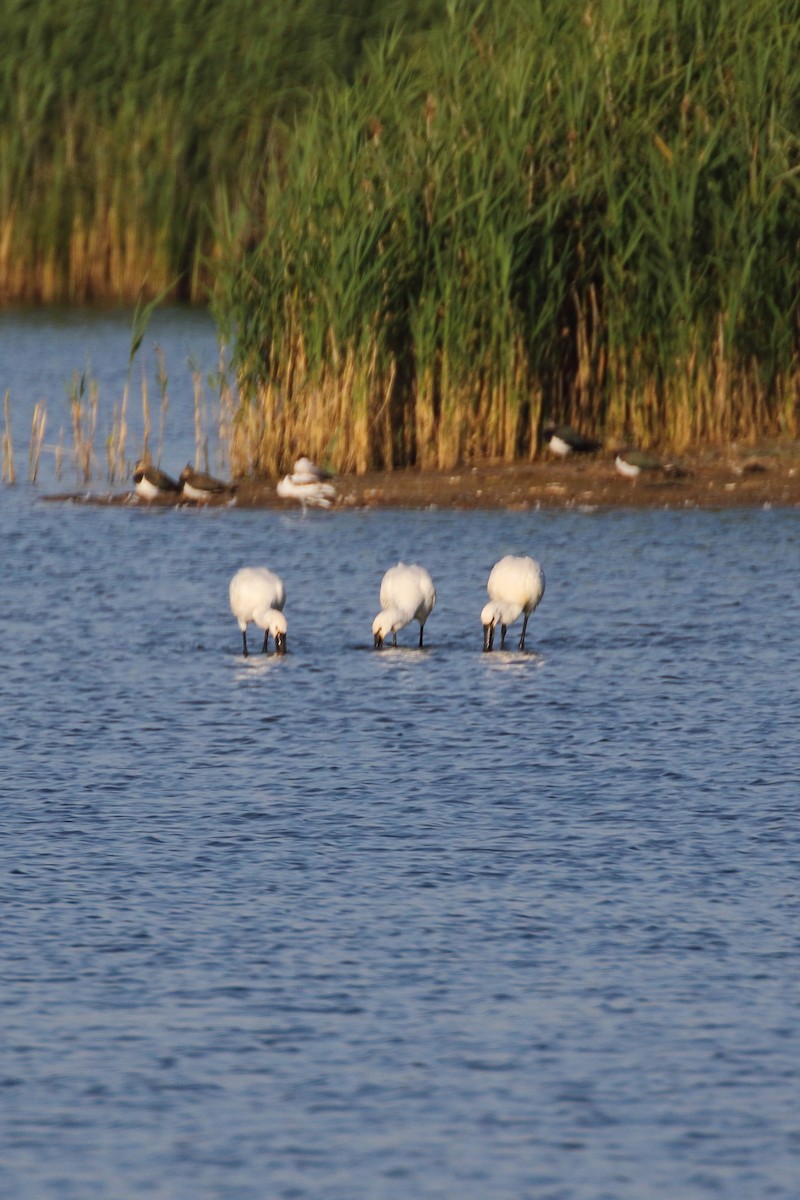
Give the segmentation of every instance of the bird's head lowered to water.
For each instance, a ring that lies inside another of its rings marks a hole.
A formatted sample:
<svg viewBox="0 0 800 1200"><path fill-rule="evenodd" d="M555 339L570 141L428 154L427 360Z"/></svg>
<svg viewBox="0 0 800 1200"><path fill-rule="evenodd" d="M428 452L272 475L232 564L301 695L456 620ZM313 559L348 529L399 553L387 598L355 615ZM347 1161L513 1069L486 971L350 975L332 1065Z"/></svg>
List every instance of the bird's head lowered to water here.
<svg viewBox="0 0 800 1200"><path fill-rule="evenodd" d="M274 639L276 654L285 654L287 647L287 621L282 611L271 608L255 615L255 623L265 631L265 637L264 648L266 648L270 633Z"/></svg>
<svg viewBox="0 0 800 1200"><path fill-rule="evenodd" d="M385 610L378 613L373 622L372 628L374 649L380 649L385 639L390 633L395 634L397 626L394 618L394 614Z"/></svg>
<svg viewBox="0 0 800 1200"><path fill-rule="evenodd" d="M483 608L481 614L481 622L483 627L484 637L484 642L483 647L484 651L491 651L493 647L494 635L495 626L502 621L502 613L500 604L489 601Z"/></svg>

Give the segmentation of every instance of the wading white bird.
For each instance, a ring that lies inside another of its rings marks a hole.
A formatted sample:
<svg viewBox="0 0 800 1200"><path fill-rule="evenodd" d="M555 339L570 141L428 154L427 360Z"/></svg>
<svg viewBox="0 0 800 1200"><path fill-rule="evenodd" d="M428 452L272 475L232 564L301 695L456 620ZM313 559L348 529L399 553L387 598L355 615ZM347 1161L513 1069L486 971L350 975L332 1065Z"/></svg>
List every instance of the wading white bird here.
<svg viewBox="0 0 800 1200"><path fill-rule="evenodd" d="M279 576L265 567L244 567L237 571L230 582L229 589L230 607L238 623L243 638L243 656L248 657L246 626L251 622L265 631L262 652L267 653L270 632L274 637L276 654L286 653L287 622L282 610L285 603L285 587Z"/></svg>
<svg viewBox="0 0 800 1200"><path fill-rule="evenodd" d="M530 557L508 555L497 562L490 573L487 585L489 600L480 614L484 632L484 651L492 651L495 627L499 624L501 628L501 649L504 645L507 627L515 622L521 615L525 616L518 648L523 650L528 619L541 600L545 590L545 577L541 565Z"/></svg>
<svg viewBox="0 0 800 1200"><path fill-rule="evenodd" d="M375 618L372 628L375 648L380 648L388 634L392 633L392 644L397 645L396 633L414 620L420 624L419 647L423 647L423 632L425 623L435 605L436 599L435 589L430 575L424 568L416 564L408 565L401 562L385 572L380 589L380 602L382 609Z"/></svg>
<svg viewBox="0 0 800 1200"><path fill-rule="evenodd" d="M331 474L318 466L304 455L295 462L292 472L278 482L276 489L278 497L299 501L305 514L307 506L329 508L336 496L335 486L330 482Z"/></svg>
<svg viewBox="0 0 800 1200"><path fill-rule="evenodd" d="M176 499L181 492L183 486L146 460L140 460L134 465L133 480L136 493L141 497L149 502L159 496L169 495Z"/></svg>

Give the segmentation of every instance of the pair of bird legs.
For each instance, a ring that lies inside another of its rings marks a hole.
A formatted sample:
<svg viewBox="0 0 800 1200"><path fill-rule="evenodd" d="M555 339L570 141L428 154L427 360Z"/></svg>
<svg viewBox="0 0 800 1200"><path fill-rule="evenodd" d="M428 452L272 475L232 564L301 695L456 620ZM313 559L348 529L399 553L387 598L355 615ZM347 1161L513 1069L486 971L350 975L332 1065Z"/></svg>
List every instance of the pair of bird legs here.
<svg viewBox="0 0 800 1200"><path fill-rule="evenodd" d="M269 633L268 629L265 633L261 652L265 655L268 651ZM243 657L248 657L248 650L246 632L243 632ZM276 638L276 653L280 653L284 652L279 648L279 645Z"/></svg>
<svg viewBox="0 0 800 1200"><path fill-rule="evenodd" d="M397 635L396 631L392 631L392 646L397 648ZM419 641L419 648L423 648L423 629L421 626L420 630Z"/></svg>
<svg viewBox="0 0 800 1200"><path fill-rule="evenodd" d="M529 614L525 613L523 620L523 625L520 638L518 645L518 650L523 650L525 645L525 638L527 625ZM493 650L494 628L492 625L489 629L484 647L485 652ZM500 648L504 650L507 626L501 624L501 639Z"/></svg>

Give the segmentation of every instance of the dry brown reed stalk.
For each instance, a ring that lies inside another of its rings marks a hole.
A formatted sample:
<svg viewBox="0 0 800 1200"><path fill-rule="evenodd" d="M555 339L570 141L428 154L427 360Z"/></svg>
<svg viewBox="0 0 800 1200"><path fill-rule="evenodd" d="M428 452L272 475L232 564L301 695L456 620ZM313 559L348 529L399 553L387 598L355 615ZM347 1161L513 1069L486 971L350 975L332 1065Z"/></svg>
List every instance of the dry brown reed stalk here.
<svg viewBox="0 0 800 1200"><path fill-rule="evenodd" d="M426 365L421 374L417 374L416 381L414 411L414 442L416 463L422 469L427 469L435 465L436 395L435 371L432 365Z"/></svg>
<svg viewBox="0 0 800 1200"><path fill-rule="evenodd" d="M99 388L96 381L91 381L89 391L89 403L90 421L88 443L88 455L85 467L84 481L89 483L92 474L94 455L94 445L98 422L99 400Z"/></svg>
<svg viewBox="0 0 800 1200"><path fill-rule="evenodd" d="M393 355L392 356L386 381L384 385L382 402L376 415L376 435L379 439L384 469L390 472L394 465L394 442L391 406L397 380L397 365Z"/></svg>
<svg viewBox="0 0 800 1200"><path fill-rule="evenodd" d="M127 435L127 410L129 398L129 383L126 378L119 413L119 420L115 438L115 469L116 477L120 479L124 478L126 474L125 450Z"/></svg>
<svg viewBox="0 0 800 1200"><path fill-rule="evenodd" d="M61 480L63 471L63 454L64 432L62 425L59 430L58 440L56 445L55 456L55 464L56 476L59 481Z"/></svg>
<svg viewBox="0 0 800 1200"><path fill-rule="evenodd" d="M143 362L141 376L141 395L143 419L143 432L142 449L140 457L146 461L150 461L150 449L149 444L151 431L150 410L146 371Z"/></svg>
<svg viewBox="0 0 800 1200"><path fill-rule="evenodd" d="M2 438L2 476L3 482L13 485L16 481L14 464L13 445L10 414L10 393L7 389L4 398L4 410L5 426Z"/></svg>
<svg viewBox="0 0 800 1200"><path fill-rule="evenodd" d="M85 458L84 444L85 438L83 427L83 420L84 414L82 398L85 390L85 377L80 376L76 370L73 374L73 382L70 394L70 405L72 421L73 443L73 452L76 470L80 475L80 470Z"/></svg>
<svg viewBox="0 0 800 1200"><path fill-rule="evenodd" d="M106 476L109 483L115 482L116 474L116 438L119 418L118 405L115 401L112 412L112 423L110 432L106 441Z"/></svg>
<svg viewBox="0 0 800 1200"><path fill-rule="evenodd" d="M226 465L231 469L231 459L234 424L237 405L234 391L229 380L224 347L220 346L218 365L218 430L219 448L222 459L220 466Z"/></svg>
<svg viewBox="0 0 800 1200"><path fill-rule="evenodd" d="M159 423L159 431L157 449L157 463L161 461L162 456L167 412L169 407L168 390L168 377L165 366L164 354L162 348L157 346L155 350L157 362L157 378L160 394Z"/></svg>
<svg viewBox="0 0 800 1200"><path fill-rule="evenodd" d="M87 382L84 374L78 375L77 370L73 376L73 384L70 397L73 431L73 448L76 470L79 479L88 483L92 476L94 452L94 439L97 425L98 407L98 386L93 380L89 383L89 406L87 412L83 400L85 395Z"/></svg>
<svg viewBox="0 0 800 1200"><path fill-rule="evenodd" d="M544 393L541 384L537 383L530 389L529 396L528 423L527 439L528 443L528 461L534 460L540 451L540 434L543 416L543 407Z"/></svg>
<svg viewBox="0 0 800 1200"><path fill-rule="evenodd" d="M37 401L32 414L31 431L29 446L29 461L28 478L30 482L35 483L37 478L43 441L47 422L47 415L45 406L42 401Z"/></svg>
<svg viewBox="0 0 800 1200"><path fill-rule="evenodd" d="M205 391L201 372L196 366L192 365L195 448L195 469L208 471L208 440L205 432L206 420L206 406Z"/></svg>

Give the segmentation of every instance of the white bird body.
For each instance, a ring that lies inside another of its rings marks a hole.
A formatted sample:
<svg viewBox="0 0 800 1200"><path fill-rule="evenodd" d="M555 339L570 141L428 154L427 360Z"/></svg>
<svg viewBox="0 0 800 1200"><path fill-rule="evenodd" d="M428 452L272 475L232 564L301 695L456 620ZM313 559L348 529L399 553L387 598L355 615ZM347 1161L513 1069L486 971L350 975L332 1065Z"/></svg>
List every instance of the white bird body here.
<svg viewBox="0 0 800 1200"><path fill-rule="evenodd" d="M230 581L229 590L230 606L243 637L243 654L246 658L248 653L246 635L247 625L252 622L264 631L263 653L267 651L269 635L274 635L276 653L285 653L286 645L287 622L283 612L285 601L285 587L279 576L265 567L244 567L237 571Z"/></svg>
<svg viewBox="0 0 800 1200"><path fill-rule="evenodd" d="M545 590L545 577L541 565L530 557L507 555L496 563L491 572L487 584L489 601L482 610L481 619L484 630L484 651L491 651L493 647L494 630L499 623L501 629L501 648L504 644L506 629L523 615L524 619L519 648L524 649L528 618L541 601Z"/></svg>
<svg viewBox="0 0 800 1200"><path fill-rule="evenodd" d="M302 477L318 481L318 482L331 479L333 477L331 473L317 465L305 455L297 459L293 467L292 476L296 478Z"/></svg>
<svg viewBox="0 0 800 1200"><path fill-rule="evenodd" d="M335 486L329 482L331 475L304 456L295 461L292 473L286 476L278 482L276 489L277 495L282 498L296 500L301 504L304 512L309 505L314 507L329 508L336 496Z"/></svg>
<svg viewBox="0 0 800 1200"><path fill-rule="evenodd" d="M555 453L560 457L565 457L572 453L572 447L556 433L552 434L547 443L550 450Z"/></svg>
<svg viewBox="0 0 800 1200"><path fill-rule="evenodd" d="M375 648L379 648L390 632L395 646L397 632L415 619L420 623L419 646L423 647L423 632L425 623L436 603L436 592L430 575L426 569L416 564L407 565L401 562L385 572L380 589L380 602L382 611L375 617L372 628Z"/></svg>

